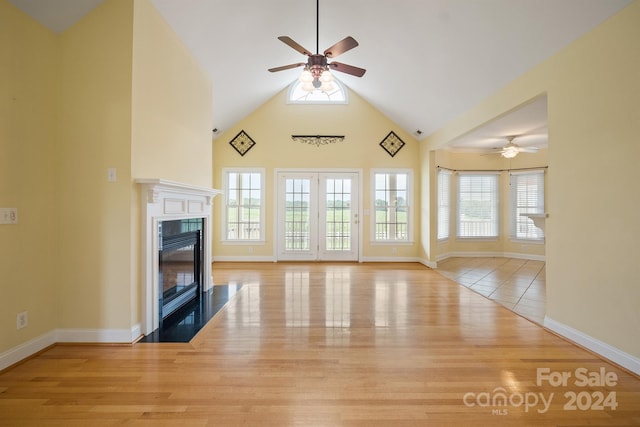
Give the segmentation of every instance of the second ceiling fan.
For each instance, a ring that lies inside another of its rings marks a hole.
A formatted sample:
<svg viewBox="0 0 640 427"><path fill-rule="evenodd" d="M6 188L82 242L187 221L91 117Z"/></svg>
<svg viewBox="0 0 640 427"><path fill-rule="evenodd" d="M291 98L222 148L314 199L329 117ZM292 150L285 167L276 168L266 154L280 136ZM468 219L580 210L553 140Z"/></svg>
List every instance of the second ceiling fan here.
<svg viewBox="0 0 640 427"><path fill-rule="evenodd" d="M316 51L315 55L296 42L288 36L280 36L277 38L295 50L307 56L309 60L305 63L302 62L271 68L267 71L276 72L299 67L304 65L305 69L301 77L305 90L310 91L317 89L323 90L323 87L329 86L333 78L328 70L333 70L352 75L358 77L362 77L366 71L365 69L334 61L328 62L327 58L334 58L358 46L358 42L353 37L349 36L331 46L324 51L323 54L319 54L319 0L316 0Z"/></svg>

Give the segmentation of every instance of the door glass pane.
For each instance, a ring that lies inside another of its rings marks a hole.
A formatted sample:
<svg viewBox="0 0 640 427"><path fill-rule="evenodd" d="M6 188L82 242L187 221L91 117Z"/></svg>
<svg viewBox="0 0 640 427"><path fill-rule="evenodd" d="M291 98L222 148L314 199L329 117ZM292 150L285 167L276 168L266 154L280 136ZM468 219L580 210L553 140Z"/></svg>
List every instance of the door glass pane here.
<svg viewBox="0 0 640 427"><path fill-rule="evenodd" d="M326 210L325 214L326 228L326 249L330 251L345 251L351 249L351 208L350 179L326 179Z"/></svg>
<svg viewBox="0 0 640 427"><path fill-rule="evenodd" d="M310 184L309 179L286 179L285 192L285 249L291 251L305 251L310 249L309 228L310 190Z"/></svg>

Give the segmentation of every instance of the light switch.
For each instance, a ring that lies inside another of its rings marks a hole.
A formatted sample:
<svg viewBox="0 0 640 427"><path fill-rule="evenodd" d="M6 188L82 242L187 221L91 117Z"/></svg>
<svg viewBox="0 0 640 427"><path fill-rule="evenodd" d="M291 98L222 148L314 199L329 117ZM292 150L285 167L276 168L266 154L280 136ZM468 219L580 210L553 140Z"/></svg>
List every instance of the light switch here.
<svg viewBox="0 0 640 427"><path fill-rule="evenodd" d="M18 222L18 209L16 208L0 208L0 224L17 224Z"/></svg>
<svg viewBox="0 0 640 427"><path fill-rule="evenodd" d="M108 168L107 171L107 178L108 182L116 182L117 180L117 173L116 168Z"/></svg>

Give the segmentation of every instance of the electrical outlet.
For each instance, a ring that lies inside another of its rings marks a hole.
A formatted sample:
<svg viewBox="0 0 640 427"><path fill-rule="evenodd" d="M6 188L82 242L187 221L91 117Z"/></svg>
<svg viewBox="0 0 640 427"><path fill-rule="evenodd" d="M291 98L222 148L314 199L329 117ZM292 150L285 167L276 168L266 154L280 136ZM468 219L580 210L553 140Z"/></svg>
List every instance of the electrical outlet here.
<svg viewBox="0 0 640 427"><path fill-rule="evenodd" d="M397 254L397 249L396 247L392 247L391 249L391 253L393 254Z"/></svg>
<svg viewBox="0 0 640 427"><path fill-rule="evenodd" d="M17 224L18 222L18 209L16 208L0 208L0 224Z"/></svg>
<svg viewBox="0 0 640 427"><path fill-rule="evenodd" d="M27 327L28 325L28 313L29 312L26 311L19 313L17 315L16 325L17 329L21 329Z"/></svg>

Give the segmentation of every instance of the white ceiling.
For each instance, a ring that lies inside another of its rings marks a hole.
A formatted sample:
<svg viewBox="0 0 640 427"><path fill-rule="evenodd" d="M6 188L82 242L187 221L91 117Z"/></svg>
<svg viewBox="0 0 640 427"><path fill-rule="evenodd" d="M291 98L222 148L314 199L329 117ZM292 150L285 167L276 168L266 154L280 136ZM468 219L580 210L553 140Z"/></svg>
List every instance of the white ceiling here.
<svg viewBox="0 0 640 427"><path fill-rule="evenodd" d="M504 114L455 139L448 144L447 150L462 152L481 152L505 146L511 137L513 143L524 148L532 147L545 149L548 145L547 102L546 96L541 96L526 104Z"/></svg>
<svg viewBox="0 0 640 427"><path fill-rule="evenodd" d="M420 139L427 136L525 72L546 59L627 5L633 0L320 0L320 52L350 34L361 45L338 57L338 61L368 69L362 79L335 72L340 80L408 132ZM287 35L312 52L316 49L316 3L311 0L151 0L156 7L210 75L213 83L213 108L212 127L224 131L253 111L297 78L300 69L269 73L268 68L298 62L306 62L306 58L277 39L279 35ZM98 0L8 0L54 30L61 32L102 1ZM456 141L459 147L475 143L472 137ZM486 136L511 133L494 127ZM533 122L523 128L535 129Z"/></svg>

